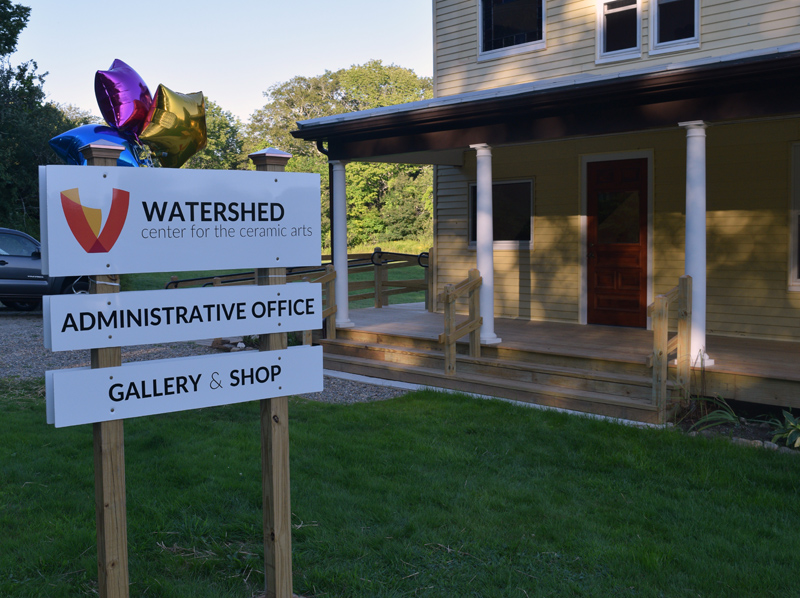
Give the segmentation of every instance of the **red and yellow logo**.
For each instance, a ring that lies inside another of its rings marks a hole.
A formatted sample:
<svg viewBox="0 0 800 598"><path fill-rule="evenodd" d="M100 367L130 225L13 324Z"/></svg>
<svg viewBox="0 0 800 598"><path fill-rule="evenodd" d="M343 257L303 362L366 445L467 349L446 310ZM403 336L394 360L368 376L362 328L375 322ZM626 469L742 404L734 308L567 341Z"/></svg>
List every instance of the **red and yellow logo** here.
<svg viewBox="0 0 800 598"><path fill-rule="evenodd" d="M77 188L64 191L60 193L62 206L67 222L75 238L87 253L108 253L118 239L126 220L129 204L129 192L114 188L112 196L112 203L106 223L101 230L102 218L102 213L100 209L82 206Z"/></svg>

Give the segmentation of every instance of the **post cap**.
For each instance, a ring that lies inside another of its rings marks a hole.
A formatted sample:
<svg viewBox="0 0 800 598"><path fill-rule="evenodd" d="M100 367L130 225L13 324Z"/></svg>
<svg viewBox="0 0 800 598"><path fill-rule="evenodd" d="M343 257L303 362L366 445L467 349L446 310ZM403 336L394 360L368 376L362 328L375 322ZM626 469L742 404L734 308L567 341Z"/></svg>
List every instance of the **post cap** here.
<svg viewBox="0 0 800 598"><path fill-rule="evenodd" d="M285 166L287 162L294 156L291 154L272 147L269 147L247 155L257 167L262 166Z"/></svg>
<svg viewBox="0 0 800 598"><path fill-rule="evenodd" d="M125 148L122 146L106 140L101 140L82 146L78 151L89 161L96 159L106 159L117 160Z"/></svg>

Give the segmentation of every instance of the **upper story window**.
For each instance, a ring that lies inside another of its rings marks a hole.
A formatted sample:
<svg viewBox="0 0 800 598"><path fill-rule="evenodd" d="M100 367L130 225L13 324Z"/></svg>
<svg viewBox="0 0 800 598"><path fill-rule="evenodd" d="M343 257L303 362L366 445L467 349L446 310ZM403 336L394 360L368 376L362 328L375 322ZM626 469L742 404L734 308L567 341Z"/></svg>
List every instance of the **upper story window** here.
<svg viewBox="0 0 800 598"><path fill-rule="evenodd" d="M597 62L605 62L641 57L640 41L641 35L641 15L640 0L606 0L598 3Z"/></svg>
<svg viewBox="0 0 800 598"><path fill-rule="evenodd" d="M652 7L651 44L650 54L699 47L699 16L700 0L654 0Z"/></svg>
<svg viewBox="0 0 800 598"><path fill-rule="evenodd" d="M545 40L544 30L545 22L545 0L479 0L480 12L480 49L479 58L491 58L544 48Z"/></svg>

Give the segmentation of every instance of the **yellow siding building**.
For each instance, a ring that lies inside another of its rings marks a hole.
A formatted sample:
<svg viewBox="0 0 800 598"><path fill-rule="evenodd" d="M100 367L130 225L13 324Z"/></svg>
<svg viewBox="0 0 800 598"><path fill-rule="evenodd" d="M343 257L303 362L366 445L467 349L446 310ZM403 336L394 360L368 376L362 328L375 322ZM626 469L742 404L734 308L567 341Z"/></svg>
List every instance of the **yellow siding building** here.
<svg viewBox="0 0 800 598"><path fill-rule="evenodd" d="M492 316L592 325L651 327L647 306L686 273L694 276L693 318L698 330L691 352L710 365L714 358L705 354L705 334L800 341L800 4L794 0L433 0L435 99L300 122L295 136L328 145L330 159L342 165L351 159L435 164L434 235L438 289L463 279L476 264L492 292L481 298L485 326ZM499 342L489 328L480 334L483 343Z"/></svg>

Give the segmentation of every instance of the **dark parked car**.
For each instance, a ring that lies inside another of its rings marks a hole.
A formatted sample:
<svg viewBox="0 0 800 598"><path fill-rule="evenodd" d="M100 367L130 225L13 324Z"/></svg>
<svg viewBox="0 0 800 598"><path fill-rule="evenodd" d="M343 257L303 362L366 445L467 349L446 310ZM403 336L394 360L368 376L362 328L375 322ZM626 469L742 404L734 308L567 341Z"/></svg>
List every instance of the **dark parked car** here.
<svg viewBox="0 0 800 598"><path fill-rule="evenodd" d="M0 228L0 302L11 309L31 310L39 306L43 295L70 293L87 293L89 286L87 277L57 277L51 278L42 274L41 248L39 242L28 234L10 229Z"/></svg>

